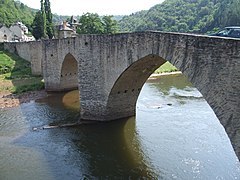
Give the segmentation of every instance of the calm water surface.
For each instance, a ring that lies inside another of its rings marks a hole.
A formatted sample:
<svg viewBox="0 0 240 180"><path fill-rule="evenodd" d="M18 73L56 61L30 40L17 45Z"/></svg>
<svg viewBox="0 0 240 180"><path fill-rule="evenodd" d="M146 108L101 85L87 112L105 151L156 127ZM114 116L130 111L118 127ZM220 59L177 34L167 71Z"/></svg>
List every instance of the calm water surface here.
<svg viewBox="0 0 240 180"><path fill-rule="evenodd" d="M150 79L144 86L137 103L137 113L136 117L105 123L96 123L68 128L59 128L33 131L33 127L41 127L45 125L58 125L76 122L79 117L79 111L71 105L77 106L76 100L72 98L73 94L59 94L51 95L47 98L24 104L17 108L7 109L0 109L0 180L12 180L41 179L45 180L80 179L138 179L143 176L149 179L181 179L185 180L200 179L206 180L211 179L223 180L240 179L240 165L232 148L229 140L217 118L200 93L188 83L184 77L180 75L164 76Z"/></svg>

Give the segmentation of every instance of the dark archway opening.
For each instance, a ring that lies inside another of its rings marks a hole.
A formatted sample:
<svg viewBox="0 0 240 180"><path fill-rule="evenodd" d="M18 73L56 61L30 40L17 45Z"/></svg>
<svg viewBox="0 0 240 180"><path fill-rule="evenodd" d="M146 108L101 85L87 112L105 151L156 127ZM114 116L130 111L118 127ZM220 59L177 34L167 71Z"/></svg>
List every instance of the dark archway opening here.
<svg viewBox="0 0 240 180"><path fill-rule="evenodd" d="M60 81L60 89L63 91L67 91L71 90L78 89L78 64L74 56L69 53L65 57L62 65Z"/></svg>
<svg viewBox="0 0 240 180"><path fill-rule="evenodd" d="M135 115L135 108L137 100L138 97L142 87L151 74L159 67L165 63L167 61L156 55L149 55L134 63L128 68L124 71L115 83L113 87L109 96L107 109L110 113L119 118L122 118L131 116Z"/></svg>

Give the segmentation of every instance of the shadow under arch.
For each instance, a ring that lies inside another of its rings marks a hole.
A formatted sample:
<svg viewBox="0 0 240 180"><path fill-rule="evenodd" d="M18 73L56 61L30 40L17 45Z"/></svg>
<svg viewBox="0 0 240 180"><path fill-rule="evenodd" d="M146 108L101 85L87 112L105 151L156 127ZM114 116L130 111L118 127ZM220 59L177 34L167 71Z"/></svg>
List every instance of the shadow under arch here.
<svg viewBox="0 0 240 180"><path fill-rule="evenodd" d="M144 84L153 72L167 61L159 56L157 55L153 55L153 54L144 57L133 63L119 76L117 80L114 84L109 95L107 105L107 111L115 116L119 118L134 116L136 111L136 103L141 90Z"/></svg>
<svg viewBox="0 0 240 180"><path fill-rule="evenodd" d="M74 56L70 53L68 53L65 57L63 62L62 65L61 71L60 84L60 88L58 88L62 91L66 91L71 90L78 89L78 63Z"/></svg>

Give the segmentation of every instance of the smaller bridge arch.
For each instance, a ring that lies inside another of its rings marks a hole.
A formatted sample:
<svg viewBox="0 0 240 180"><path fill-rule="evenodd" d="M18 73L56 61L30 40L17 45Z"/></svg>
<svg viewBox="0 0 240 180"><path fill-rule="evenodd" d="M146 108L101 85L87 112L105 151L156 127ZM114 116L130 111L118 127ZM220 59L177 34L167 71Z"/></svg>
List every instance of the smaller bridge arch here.
<svg viewBox="0 0 240 180"><path fill-rule="evenodd" d="M77 89L78 87L78 63L74 56L70 53L68 53L64 58L61 69L60 84L59 90L60 89L62 91L66 90L70 90Z"/></svg>

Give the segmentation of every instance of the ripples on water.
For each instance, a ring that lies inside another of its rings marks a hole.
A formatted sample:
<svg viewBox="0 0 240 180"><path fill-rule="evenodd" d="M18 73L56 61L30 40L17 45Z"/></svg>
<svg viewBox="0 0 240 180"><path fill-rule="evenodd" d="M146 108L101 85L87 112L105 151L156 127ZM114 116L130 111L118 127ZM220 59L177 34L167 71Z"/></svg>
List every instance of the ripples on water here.
<svg viewBox="0 0 240 180"><path fill-rule="evenodd" d="M224 130L214 114L199 92L194 88L181 76L151 79L145 85L138 100L136 118L131 118L105 123L97 123L75 127L33 131L32 128L47 125L58 125L75 122L79 119L78 104L72 94L60 94L50 95L48 98L25 104L18 108L0 110L0 179L84 179L92 179L98 177L105 179L138 179L142 177L152 179L240 179L240 171L239 164Z"/></svg>

